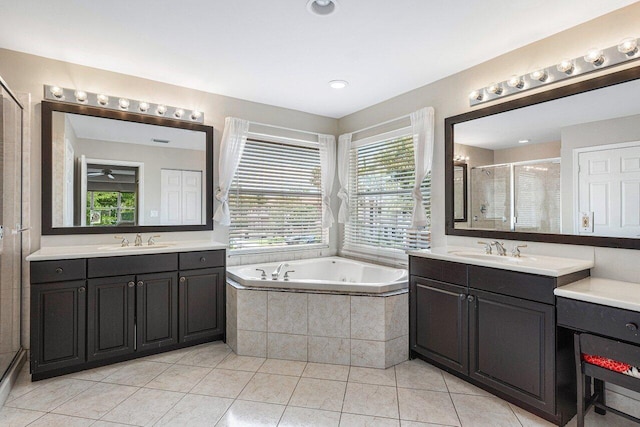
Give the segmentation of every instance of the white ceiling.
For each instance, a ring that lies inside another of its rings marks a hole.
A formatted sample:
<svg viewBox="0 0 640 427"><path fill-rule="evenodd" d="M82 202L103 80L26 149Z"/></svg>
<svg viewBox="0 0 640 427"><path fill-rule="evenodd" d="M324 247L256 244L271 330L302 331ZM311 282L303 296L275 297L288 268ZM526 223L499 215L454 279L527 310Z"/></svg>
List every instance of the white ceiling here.
<svg viewBox="0 0 640 427"><path fill-rule="evenodd" d="M336 0L339 6L336 13L327 17L312 16L306 9L306 0L120 0L98 1L76 0L16 0L2 3L2 24L0 28L0 47L225 95L337 118L424 85L629 4L635 0L353 0ZM334 79L345 79L351 84L344 90L330 89L327 82Z"/></svg>

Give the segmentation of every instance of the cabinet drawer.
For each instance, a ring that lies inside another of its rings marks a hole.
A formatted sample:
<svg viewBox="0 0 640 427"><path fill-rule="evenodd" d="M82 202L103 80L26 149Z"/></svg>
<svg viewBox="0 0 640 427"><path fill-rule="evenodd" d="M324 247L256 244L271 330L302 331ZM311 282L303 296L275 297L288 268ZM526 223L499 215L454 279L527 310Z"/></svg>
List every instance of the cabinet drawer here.
<svg viewBox="0 0 640 427"><path fill-rule="evenodd" d="M467 286L467 265L453 262L410 256L409 261L409 269L411 275L419 276L430 279L462 286Z"/></svg>
<svg viewBox="0 0 640 427"><path fill-rule="evenodd" d="M225 250L215 250L213 251L187 252L179 253L179 262L180 270L184 270L219 267L224 267L225 263Z"/></svg>
<svg viewBox="0 0 640 427"><path fill-rule="evenodd" d="M579 330L586 331L637 344L640 344L640 312L631 311L587 302L563 298L557 298L557 325Z"/></svg>
<svg viewBox="0 0 640 427"><path fill-rule="evenodd" d="M88 259L88 278L101 277L105 277L117 275L138 274L172 271L177 270L178 258L176 253L169 253L165 254L141 255L103 258L92 258Z"/></svg>
<svg viewBox="0 0 640 427"><path fill-rule="evenodd" d="M31 283L37 283L58 282L74 280L80 280L86 278L86 259L72 259L70 260L64 260L42 261L31 262L30 267Z"/></svg>
<svg viewBox="0 0 640 427"><path fill-rule="evenodd" d="M514 297L550 304L554 304L555 300L553 292L557 282L555 277L537 275L506 270L475 266L469 266L469 284L470 288L478 289Z"/></svg>

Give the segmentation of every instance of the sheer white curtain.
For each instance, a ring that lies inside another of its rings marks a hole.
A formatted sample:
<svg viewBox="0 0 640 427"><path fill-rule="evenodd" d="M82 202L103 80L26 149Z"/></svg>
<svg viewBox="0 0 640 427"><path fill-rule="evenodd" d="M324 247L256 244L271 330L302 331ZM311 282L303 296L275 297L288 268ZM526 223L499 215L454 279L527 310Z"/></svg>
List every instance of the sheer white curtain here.
<svg viewBox="0 0 640 427"><path fill-rule="evenodd" d="M330 206L330 198L334 179L336 163L336 148L335 137L331 135L318 134L321 171L322 208L322 228L330 228L334 222L333 213Z"/></svg>
<svg viewBox="0 0 640 427"><path fill-rule="evenodd" d="M414 204L410 229L415 229L428 226L428 219L424 208L421 187L423 181L431 170L433 157L434 133L434 109L431 107L426 107L410 114L412 131L415 162L415 179L416 179L412 193Z"/></svg>
<svg viewBox="0 0 640 427"><path fill-rule="evenodd" d="M228 202L228 193L243 152L247 138L249 126L249 121L231 117L226 117L225 124L221 144L218 169L219 173L219 185L215 197L220 203L214 215L214 220L218 221L220 225L230 226L230 214Z"/></svg>
<svg viewBox="0 0 640 427"><path fill-rule="evenodd" d="M339 223L348 223L350 214L349 197L349 184L350 174L349 165L351 145L352 135L350 132L339 136L338 143L338 156L337 163L340 188L337 195L341 200L338 216Z"/></svg>

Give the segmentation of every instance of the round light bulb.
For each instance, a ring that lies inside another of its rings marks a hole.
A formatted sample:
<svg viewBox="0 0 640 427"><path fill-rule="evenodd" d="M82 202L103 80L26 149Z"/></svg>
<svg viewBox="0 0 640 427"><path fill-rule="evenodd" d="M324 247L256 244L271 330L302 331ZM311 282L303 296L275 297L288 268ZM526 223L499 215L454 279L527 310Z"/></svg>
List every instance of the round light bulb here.
<svg viewBox="0 0 640 427"><path fill-rule="evenodd" d="M181 118L184 114L184 110L180 109L176 109L174 113L174 116L177 118Z"/></svg>
<svg viewBox="0 0 640 427"><path fill-rule="evenodd" d="M487 91L490 93L497 95L498 95L502 94L503 90L503 88L501 84L497 83L492 83L487 87Z"/></svg>
<svg viewBox="0 0 640 427"><path fill-rule="evenodd" d="M97 96L97 100L100 105L107 105L109 101L109 97L103 94L98 94Z"/></svg>
<svg viewBox="0 0 640 427"><path fill-rule="evenodd" d="M617 47L619 52L628 55L626 56L631 56L635 55L638 51L638 39L631 37L622 40Z"/></svg>
<svg viewBox="0 0 640 427"><path fill-rule="evenodd" d="M150 106L149 105L147 102L140 102L138 106L139 110L142 112L147 112Z"/></svg>
<svg viewBox="0 0 640 427"><path fill-rule="evenodd" d="M348 82L343 80L333 80L329 82L330 87L334 89L341 89L345 88L348 84Z"/></svg>
<svg viewBox="0 0 640 427"><path fill-rule="evenodd" d="M191 119L194 120L198 120L202 115L202 113L201 112L197 110L193 110L191 114Z"/></svg>
<svg viewBox="0 0 640 427"><path fill-rule="evenodd" d="M537 69L530 74L530 77L534 80L541 81L539 82L544 82L547 80L548 76L546 70L542 69Z"/></svg>
<svg viewBox="0 0 640 427"><path fill-rule="evenodd" d="M528 139L522 139L517 141L519 142L517 143L521 144L525 144L530 142L530 140Z"/></svg>
<svg viewBox="0 0 640 427"><path fill-rule="evenodd" d="M589 63L593 64L595 66L599 66L603 64L604 62L604 56L603 51L595 48L591 48L593 49L589 49L584 57L584 60Z"/></svg>
<svg viewBox="0 0 640 427"><path fill-rule="evenodd" d="M472 100L480 101L483 99L483 95L481 91L477 90L474 90L469 93L469 98Z"/></svg>
<svg viewBox="0 0 640 427"><path fill-rule="evenodd" d="M125 110L129 108L130 104L130 102L129 100L124 98L120 98L118 102L121 109Z"/></svg>
<svg viewBox="0 0 640 427"><path fill-rule="evenodd" d="M156 109L157 114L160 115L164 115L166 113L167 107L163 105L158 105Z"/></svg>
<svg viewBox="0 0 640 427"><path fill-rule="evenodd" d="M83 103L87 101L88 96L86 92L78 90L74 92L74 95L77 101L78 102Z"/></svg>
<svg viewBox="0 0 640 427"><path fill-rule="evenodd" d="M50 90L51 94L56 98L61 99L64 97L64 93L63 89L57 86L54 86L50 88Z"/></svg>
<svg viewBox="0 0 640 427"><path fill-rule="evenodd" d="M515 75L514 75L510 77L510 78L507 82L508 86L513 88L522 89L524 86L524 80L521 76Z"/></svg>
<svg viewBox="0 0 640 427"><path fill-rule="evenodd" d="M557 66L557 70L564 73L568 74L572 74L575 68L573 61L570 59L563 59Z"/></svg>

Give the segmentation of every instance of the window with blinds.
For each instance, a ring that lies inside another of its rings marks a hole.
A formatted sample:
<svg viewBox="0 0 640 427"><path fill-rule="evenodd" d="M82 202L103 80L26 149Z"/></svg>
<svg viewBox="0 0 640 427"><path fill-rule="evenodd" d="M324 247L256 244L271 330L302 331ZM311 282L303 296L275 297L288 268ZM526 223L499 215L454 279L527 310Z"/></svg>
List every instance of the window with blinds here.
<svg viewBox="0 0 640 427"><path fill-rule="evenodd" d="M409 248L428 248L430 244L430 230L409 230L413 208L413 200L411 196L415 178L413 144L412 135L398 136L360 145L356 142L350 153L350 221L345 225L344 246L346 250L365 252L374 250L380 255L380 249L396 253ZM430 216L430 174L424 181L421 187L428 218Z"/></svg>
<svg viewBox="0 0 640 427"><path fill-rule="evenodd" d="M328 244L328 235L321 225L321 207L320 160L319 147L314 147L261 141L249 139L246 143L245 148L229 193L229 204L231 216L229 243L231 250L271 248L324 244Z"/></svg>

